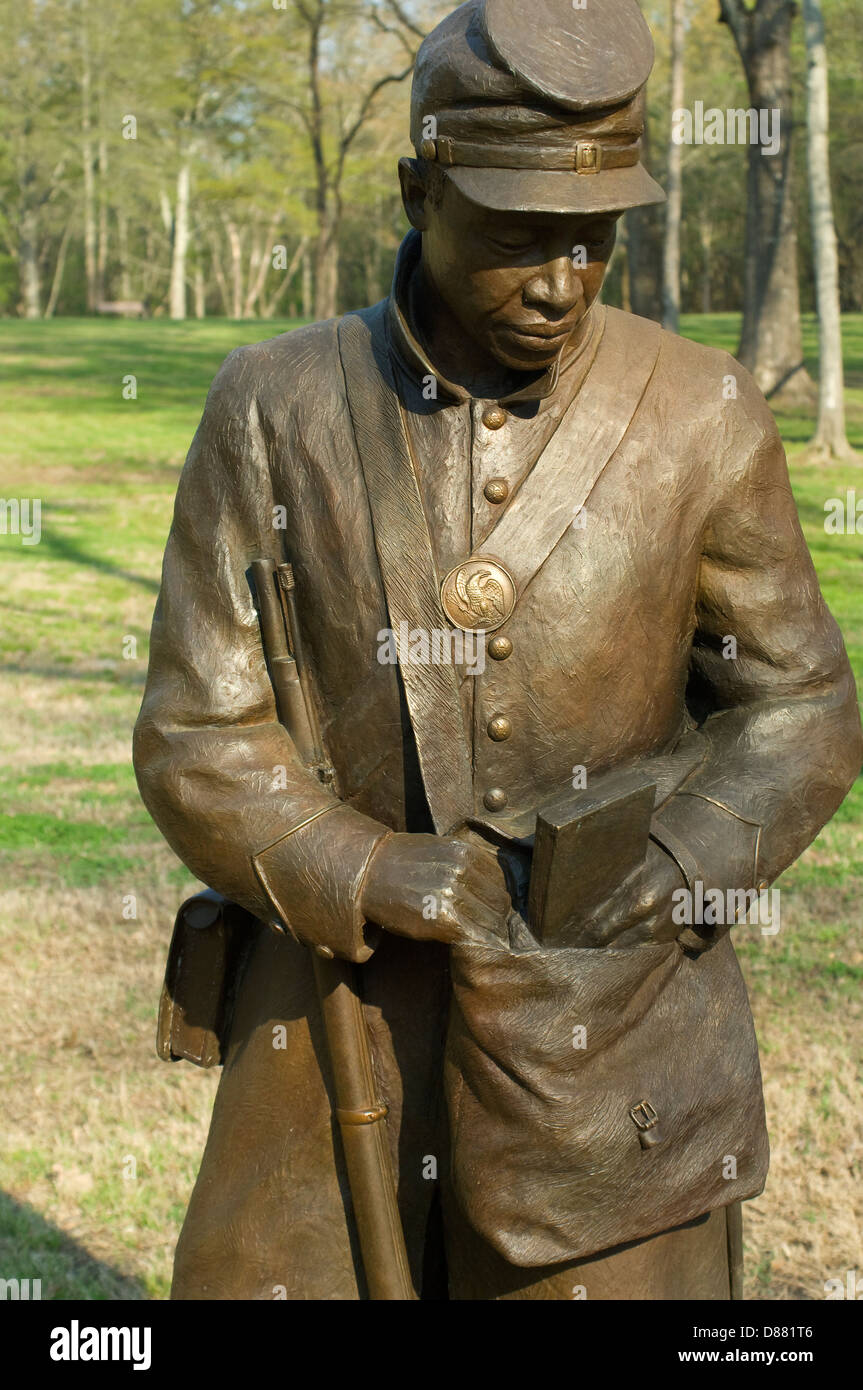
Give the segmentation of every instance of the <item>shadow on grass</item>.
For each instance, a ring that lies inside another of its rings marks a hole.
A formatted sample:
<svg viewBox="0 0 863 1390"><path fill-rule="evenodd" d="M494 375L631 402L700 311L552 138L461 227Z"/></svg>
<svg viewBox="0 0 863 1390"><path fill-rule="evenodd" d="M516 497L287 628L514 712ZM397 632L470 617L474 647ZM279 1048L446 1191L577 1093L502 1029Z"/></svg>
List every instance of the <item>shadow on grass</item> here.
<svg viewBox="0 0 863 1390"><path fill-rule="evenodd" d="M42 535L41 548L49 558L68 562L79 566L86 567L115 578L120 578L146 589L155 594L159 592L160 580L136 574L100 556L94 555L86 550L76 541L55 531L45 530Z"/></svg>
<svg viewBox="0 0 863 1390"><path fill-rule="evenodd" d="M119 662L107 662L102 669L98 667L83 667L76 665L65 666L18 662L4 660L2 664L2 676L31 676L42 679L88 683L106 683L111 685L129 687L144 687L147 676L146 670L121 672Z"/></svg>
<svg viewBox="0 0 863 1390"><path fill-rule="evenodd" d="M17 385L25 389L56 384L67 389L79 384L88 391L114 390L127 373L137 376L141 393L138 410L160 410L169 402L187 404L191 393L202 402L211 381L228 352L239 346L268 339L300 326L301 320L264 320L234 321L217 319L176 323L166 320L118 320L61 318L30 323L14 319L0 324L0 338L4 346L4 375L12 390ZM93 408L94 401L70 394L67 403L70 410Z"/></svg>
<svg viewBox="0 0 863 1390"><path fill-rule="evenodd" d="M6 1299L10 1297L9 1280L19 1280L19 1295L26 1290L33 1297L33 1280L40 1280L42 1300L134 1301L149 1300L149 1294L142 1284L92 1256L74 1240L44 1218L34 1209L0 1191L0 1279L7 1280ZM29 1279L29 1286L22 1286Z"/></svg>

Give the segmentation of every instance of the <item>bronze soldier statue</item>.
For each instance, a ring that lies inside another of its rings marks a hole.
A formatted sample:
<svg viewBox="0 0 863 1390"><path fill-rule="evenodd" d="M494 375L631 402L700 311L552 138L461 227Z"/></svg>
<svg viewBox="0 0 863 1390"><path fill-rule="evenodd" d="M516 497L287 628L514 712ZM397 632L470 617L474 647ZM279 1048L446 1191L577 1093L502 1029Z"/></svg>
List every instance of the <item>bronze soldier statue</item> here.
<svg viewBox="0 0 863 1390"><path fill-rule="evenodd" d="M636 0L608 0L576 10L568 0L468 0L425 40L415 68L411 136L417 157L399 163L408 232L386 302L231 353L215 380L179 485L134 752L142 796L170 845L211 891L181 918L166 982L163 1053L225 1063L208 1142L175 1257L175 1299L725 1299L739 1295L740 1203L763 1190L767 1150L757 1044L723 902L752 903L809 844L849 791L863 757L855 688L842 640L821 596L795 511L781 441L764 399L737 361L602 304L599 295L621 212L664 196L638 160L652 44Z"/></svg>

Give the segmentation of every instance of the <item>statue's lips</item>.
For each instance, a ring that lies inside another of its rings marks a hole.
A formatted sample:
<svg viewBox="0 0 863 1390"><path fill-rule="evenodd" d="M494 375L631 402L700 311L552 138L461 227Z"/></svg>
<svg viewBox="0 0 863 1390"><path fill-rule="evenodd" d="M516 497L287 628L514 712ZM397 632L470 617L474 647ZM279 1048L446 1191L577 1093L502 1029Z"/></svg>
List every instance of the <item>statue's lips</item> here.
<svg viewBox="0 0 863 1390"><path fill-rule="evenodd" d="M555 345L572 335L576 325L570 324L563 326L559 325L531 325L527 326L507 325L507 331L520 339L536 343Z"/></svg>

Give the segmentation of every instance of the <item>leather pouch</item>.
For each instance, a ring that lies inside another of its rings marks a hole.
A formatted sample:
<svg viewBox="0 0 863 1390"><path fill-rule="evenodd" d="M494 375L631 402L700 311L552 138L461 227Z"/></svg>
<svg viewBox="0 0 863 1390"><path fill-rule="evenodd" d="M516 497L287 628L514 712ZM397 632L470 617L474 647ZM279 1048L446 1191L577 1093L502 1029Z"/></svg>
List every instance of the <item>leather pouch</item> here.
<svg viewBox="0 0 863 1390"><path fill-rule="evenodd" d="M512 1264L527 1267L565 1262L656 1233L760 1192L767 1174L768 1150L757 1046L745 986L729 937L696 961L686 957L675 942L628 947L513 950L493 941L455 946L451 952L453 993L444 1076L451 1124L450 1183L455 1197L474 1229Z"/></svg>
<svg viewBox="0 0 863 1390"><path fill-rule="evenodd" d="M160 1002L157 1030L157 1053L163 1061L185 1060L206 1069L224 1062L236 987L248 949L260 925L252 915L209 889L182 904L175 922Z"/></svg>

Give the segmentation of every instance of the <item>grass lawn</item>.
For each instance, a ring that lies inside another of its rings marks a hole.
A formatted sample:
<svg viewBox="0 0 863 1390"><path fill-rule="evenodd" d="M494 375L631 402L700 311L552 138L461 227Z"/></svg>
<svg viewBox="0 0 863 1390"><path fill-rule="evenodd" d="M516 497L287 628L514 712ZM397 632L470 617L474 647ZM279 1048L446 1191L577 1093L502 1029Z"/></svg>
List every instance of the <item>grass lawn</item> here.
<svg viewBox="0 0 863 1390"><path fill-rule="evenodd" d="M130 759L130 738L146 671L148 634L177 477L213 374L231 347L284 330L288 324L60 321L30 323L0 320L0 496L42 499L42 538L37 547L0 534L0 584L5 620L0 638L0 934L4 967L0 987L5 1033L0 1075L5 1115L0 1164L0 1278L41 1278L44 1298L165 1298L172 1253L204 1141L217 1075L155 1059L155 1015L173 912L195 882L164 845L138 799ZM749 1298L822 1298L824 1281L860 1266L860 987L863 971L859 902L863 881L863 789L860 782L834 821L782 880L782 931L772 938L743 925L737 935L761 1043L774 1160L766 1193L746 1208ZM842 627L859 681L863 674L862 537L825 535L824 502L863 484L855 468L816 469L794 463L813 422L800 414L780 416L800 512L828 602ZM863 315L845 321L850 438L863 451ZM734 349L738 320L721 315L684 319L686 335ZM806 351L815 370L814 323L806 321ZM136 399L122 396L128 377L135 377Z"/></svg>

